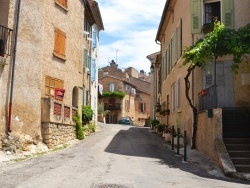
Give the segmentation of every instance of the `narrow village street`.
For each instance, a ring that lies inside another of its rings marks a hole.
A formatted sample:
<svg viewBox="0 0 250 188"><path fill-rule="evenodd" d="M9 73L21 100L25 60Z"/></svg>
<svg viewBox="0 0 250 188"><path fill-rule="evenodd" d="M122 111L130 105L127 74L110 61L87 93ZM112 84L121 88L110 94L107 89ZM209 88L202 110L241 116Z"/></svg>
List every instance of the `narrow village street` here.
<svg viewBox="0 0 250 188"><path fill-rule="evenodd" d="M193 162L183 163L183 156L176 156L176 153L166 146L166 143L160 135L155 134L148 128L131 126L113 125L108 125L102 124L98 131L85 139L63 150L36 157L30 158L24 161L16 162L0 162L0 187L9 188L15 187L22 188L26 188L30 187L35 188L102 188L106 187L123 188L155 188L178 187L182 188L186 187L195 188L201 187L205 188L212 187L234 188L246 187L250 187L249 182L232 179L219 175L211 175L205 167L207 164L191 163Z"/></svg>

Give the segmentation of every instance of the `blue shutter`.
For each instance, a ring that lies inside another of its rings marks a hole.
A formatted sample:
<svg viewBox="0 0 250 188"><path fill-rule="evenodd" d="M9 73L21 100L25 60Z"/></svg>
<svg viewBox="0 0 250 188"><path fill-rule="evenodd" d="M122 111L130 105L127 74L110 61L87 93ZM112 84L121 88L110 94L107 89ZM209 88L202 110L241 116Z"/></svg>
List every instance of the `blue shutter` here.
<svg viewBox="0 0 250 188"><path fill-rule="evenodd" d="M92 59L91 72L91 80L94 81L96 80L96 63L95 59Z"/></svg>
<svg viewBox="0 0 250 188"><path fill-rule="evenodd" d="M96 32L97 31L93 31L92 45L93 48L96 48L97 39Z"/></svg>

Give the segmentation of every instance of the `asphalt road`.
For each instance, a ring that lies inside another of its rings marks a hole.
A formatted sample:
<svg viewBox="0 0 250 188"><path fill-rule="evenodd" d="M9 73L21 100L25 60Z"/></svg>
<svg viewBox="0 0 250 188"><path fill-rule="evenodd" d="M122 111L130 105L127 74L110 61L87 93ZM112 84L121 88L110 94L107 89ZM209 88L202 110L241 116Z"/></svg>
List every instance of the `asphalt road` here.
<svg viewBox="0 0 250 188"><path fill-rule="evenodd" d="M57 152L50 153L46 155L28 159L25 161L14 163L8 163L0 164L0 188L10 188L14 187L19 188L166 188L170 187L187 188L216 188L233 188L250 187L249 182L214 176L210 174L200 165L192 163L184 163L181 157L177 157L174 152L168 149L164 140L159 135L151 133L148 128L142 128L130 126L114 125L101 125L99 131L73 146Z"/></svg>

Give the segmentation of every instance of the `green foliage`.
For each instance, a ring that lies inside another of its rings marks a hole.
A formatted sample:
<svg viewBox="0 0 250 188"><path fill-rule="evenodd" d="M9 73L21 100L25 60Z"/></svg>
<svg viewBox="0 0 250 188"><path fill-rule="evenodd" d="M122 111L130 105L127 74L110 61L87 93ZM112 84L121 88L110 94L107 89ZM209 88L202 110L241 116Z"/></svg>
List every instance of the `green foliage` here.
<svg viewBox="0 0 250 188"><path fill-rule="evenodd" d="M93 123L85 125L83 127L83 132L84 136L87 136L94 132L96 132L97 126L96 124L91 124Z"/></svg>
<svg viewBox="0 0 250 188"><path fill-rule="evenodd" d="M82 106L82 119L83 125L86 125L87 124L92 120L94 112L91 108L91 106L87 106L89 105L85 106Z"/></svg>
<svg viewBox="0 0 250 188"><path fill-rule="evenodd" d="M184 60L183 65L185 65L191 62L191 64L189 68L193 69L197 66L199 67L204 66L218 57L221 57L225 55L233 55L234 61L232 66L232 70L237 73L239 67L239 63L241 63L243 58L245 54L250 54L250 23L243 27L237 30L225 28L225 26L218 21L214 23L214 30L206 35L205 37L197 41L194 45L187 48L183 56Z"/></svg>
<svg viewBox="0 0 250 188"><path fill-rule="evenodd" d="M160 123L159 120L154 119L150 121L150 122L152 126L153 127L159 124Z"/></svg>
<svg viewBox="0 0 250 188"><path fill-rule="evenodd" d="M106 91L108 92L103 92L102 97L117 97L121 99L123 99L125 97L125 93L121 91L116 91L112 92Z"/></svg>
<svg viewBox="0 0 250 188"><path fill-rule="evenodd" d="M105 110L104 108L104 104L103 103L99 103L101 104L98 104L98 112L99 114L103 114L105 117L110 111L109 110Z"/></svg>
<svg viewBox="0 0 250 188"><path fill-rule="evenodd" d="M82 122L81 122L79 113L77 112L75 116L73 116L73 120L76 124L76 133L77 139L81 140L85 138L84 137L82 126Z"/></svg>

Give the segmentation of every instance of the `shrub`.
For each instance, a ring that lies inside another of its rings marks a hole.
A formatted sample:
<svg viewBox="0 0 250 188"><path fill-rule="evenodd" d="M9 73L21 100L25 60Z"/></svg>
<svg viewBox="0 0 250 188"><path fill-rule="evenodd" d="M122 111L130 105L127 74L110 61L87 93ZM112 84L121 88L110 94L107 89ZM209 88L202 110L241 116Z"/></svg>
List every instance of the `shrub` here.
<svg viewBox="0 0 250 188"><path fill-rule="evenodd" d="M77 139L81 140L85 138L84 137L82 126L82 122L81 122L79 113L77 112L75 116L73 116L73 120L76 124L76 135Z"/></svg>
<svg viewBox="0 0 250 188"><path fill-rule="evenodd" d="M150 122L152 126L153 127L159 124L159 120L154 119L150 121Z"/></svg>
<svg viewBox="0 0 250 188"><path fill-rule="evenodd" d="M89 105L85 106L82 106L82 121L83 125L86 125L87 124L92 120L94 112L93 111L91 108L91 106L87 106Z"/></svg>

